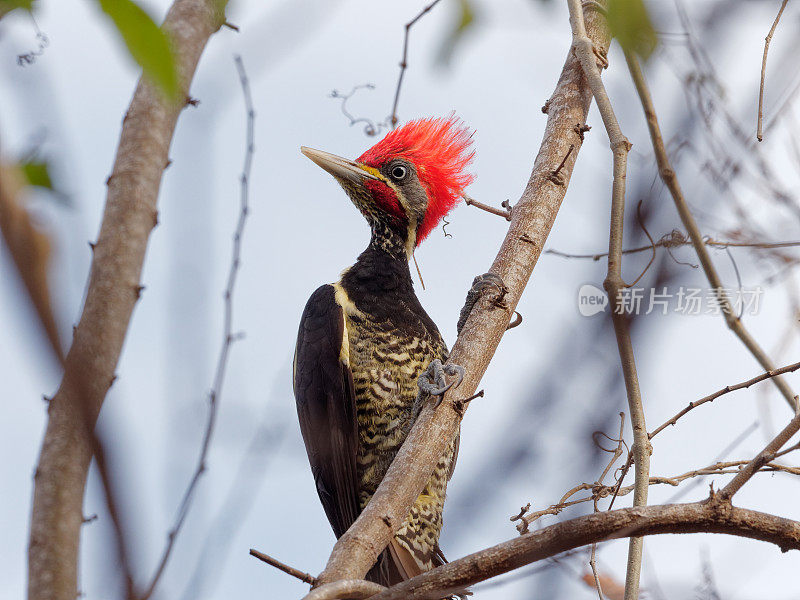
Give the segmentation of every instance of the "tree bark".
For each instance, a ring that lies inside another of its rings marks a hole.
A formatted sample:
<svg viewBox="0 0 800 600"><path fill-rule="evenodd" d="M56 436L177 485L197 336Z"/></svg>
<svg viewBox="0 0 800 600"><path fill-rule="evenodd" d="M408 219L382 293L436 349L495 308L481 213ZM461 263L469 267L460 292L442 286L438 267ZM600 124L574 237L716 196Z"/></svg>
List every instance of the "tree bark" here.
<svg viewBox="0 0 800 600"><path fill-rule="evenodd" d="M34 480L34 494L28 555L28 596L30 600L74 600L78 594L77 583L79 545L84 489L93 450L88 432L93 428L108 390L112 384L132 313L142 289L139 282L149 234L157 222L157 200L162 174L168 163L168 153L177 119L186 102L168 103L155 87L143 79L139 83L125 118L113 171L108 180L108 191L101 228L94 252L85 304L66 360L62 383L49 405L49 417ZM210 36L223 24L222 3L214 0L176 0L170 9L163 26L172 39L182 90L187 92L202 52Z"/></svg>
<svg viewBox="0 0 800 600"><path fill-rule="evenodd" d="M704 502L629 508L608 512L599 512L558 523L493 546L429 571L370 597L370 600L411 600L439 598L444 594L460 591L473 584L526 565L578 547L611 539L669 533L724 533L769 542L777 545L784 551L800 549L800 523L795 521L756 511L733 507L727 502L713 496Z"/></svg>

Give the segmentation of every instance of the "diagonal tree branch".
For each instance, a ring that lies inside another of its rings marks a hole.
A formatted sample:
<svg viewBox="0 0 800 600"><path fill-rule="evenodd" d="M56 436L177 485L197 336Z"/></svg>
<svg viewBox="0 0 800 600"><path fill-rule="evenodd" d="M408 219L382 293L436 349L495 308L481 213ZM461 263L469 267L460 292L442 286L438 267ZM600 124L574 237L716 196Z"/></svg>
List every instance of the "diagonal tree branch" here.
<svg viewBox="0 0 800 600"><path fill-rule="evenodd" d="M650 440L667 427L671 425L675 425L680 418L695 408L703 404L714 401L721 396L737 390L745 389L759 382L784 374L800 370L800 361L772 371L768 371L741 383L729 385L721 389L698 400L690 402L686 407L659 426L649 434Z"/></svg>
<svg viewBox="0 0 800 600"><path fill-rule="evenodd" d="M168 163L168 151L177 120L185 102L167 104L159 91L141 79L125 117L113 172L108 181L107 199L98 241L95 245L86 300L66 361L62 382L49 407L49 418L36 472L28 558L28 597L32 600L74 600L77 594L77 568L84 488L92 453L92 443L86 430L93 428L108 390L111 386L132 313L141 292L140 276L150 232L157 223L157 200L162 174ZM187 92L204 47L209 38L224 22L223 3L216 0L176 0L165 19L164 28L170 34L176 51L178 71L183 92Z"/></svg>
<svg viewBox="0 0 800 600"><path fill-rule="evenodd" d="M800 413L797 413L784 429L775 436L756 457L739 470L736 476L719 492L718 496L721 501L729 502L733 495L746 483L752 478L754 474L776 457L776 455L787 442L793 436L800 430Z"/></svg>
<svg viewBox="0 0 800 600"><path fill-rule="evenodd" d="M460 590L473 584L572 549L598 542L626 537L671 533L721 533L759 540L775 544L783 551L800 550L800 522L764 513L735 507L712 498L702 502L629 508L591 514L555 524L496 545L438 567L372 596L369 600L407 600L436 599L452 590Z"/></svg>
<svg viewBox="0 0 800 600"><path fill-rule="evenodd" d="M766 371L774 371L777 367L748 331L737 316L724 288L704 242L703 237L689 208L675 172L671 165L664 143L651 94L637 57L626 51L625 57L642 105L649 131L658 167L659 175L670 192L680 217L691 239L694 248L710 285L715 291L723 317L729 329L737 336ZM798 411L798 403L792 390L782 377L773 377L773 381L793 411Z"/></svg>
<svg viewBox="0 0 800 600"><path fill-rule="evenodd" d="M435 465L458 430L463 411L463 401L474 393L496 349L535 266L562 202L582 141L578 131L584 124L591 100L591 94L577 60L570 50L555 90L547 105L548 121L530 179L518 203L514 206L509 229L490 271L501 277L508 290L500 297L483 297L471 312L450 355L450 361L466 367L466 376L458 389L451 389L436 410L430 402L424 409L371 501L353 525L336 543L325 570L319 576L320 583L363 577L376 560L406 516L413 502L422 490ZM605 21L600 15L592 13L587 16L587 32L597 46L606 50L610 41ZM552 173L568 154L557 177Z"/></svg>

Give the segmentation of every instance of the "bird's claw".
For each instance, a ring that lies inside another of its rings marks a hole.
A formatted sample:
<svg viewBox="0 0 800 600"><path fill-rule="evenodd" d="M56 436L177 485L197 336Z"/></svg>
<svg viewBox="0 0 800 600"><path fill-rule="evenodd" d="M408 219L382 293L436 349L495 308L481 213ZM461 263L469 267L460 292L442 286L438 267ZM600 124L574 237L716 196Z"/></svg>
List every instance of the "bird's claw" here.
<svg viewBox="0 0 800 600"><path fill-rule="evenodd" d="M464 306L461 311L457 325L457 331L460 335L461 330L466 322L473 308L480 298L484 291L493 288L497 291L496 297L492 300L495 306L505 308L504 299L508 290L502 278L494 273L489 272L475 277L471 288L468 292Z"/></svg>
<svg viewBox="0 0 800 600"><path fill-rule="evenodd" d="M440 359L434 359L420 376L418 380L418 388L424 394L438 397L436 407L440 404L444 394L452 387L458 387L463 380L465 373L465 369L459 365L451 364L443 365ZM457 378L453 382L447 383L445 375Z"/></svg>

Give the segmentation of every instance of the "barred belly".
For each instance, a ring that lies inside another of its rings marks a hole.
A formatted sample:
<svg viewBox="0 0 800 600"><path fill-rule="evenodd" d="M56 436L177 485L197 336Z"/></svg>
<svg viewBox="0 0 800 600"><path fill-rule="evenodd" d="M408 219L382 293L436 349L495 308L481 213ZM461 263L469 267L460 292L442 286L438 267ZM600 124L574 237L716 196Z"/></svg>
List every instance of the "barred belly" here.
<svg viewBox="0 0 800 600"><path fill-rule="evenodd" d="M359 441L357 459L360 510L364 509L380 483L413 424L418 378L434 358L447 359L447 352L440 340L404 336L387 323L376 323L363 313L348 310L345 319L349 348L349 359L355 387ZM442 514L447 482L451 469L455 443L452 443L437 465L429 481L395 536L398 542L410 552L418 564L425 570L432 568L442 524Z"/></svg>

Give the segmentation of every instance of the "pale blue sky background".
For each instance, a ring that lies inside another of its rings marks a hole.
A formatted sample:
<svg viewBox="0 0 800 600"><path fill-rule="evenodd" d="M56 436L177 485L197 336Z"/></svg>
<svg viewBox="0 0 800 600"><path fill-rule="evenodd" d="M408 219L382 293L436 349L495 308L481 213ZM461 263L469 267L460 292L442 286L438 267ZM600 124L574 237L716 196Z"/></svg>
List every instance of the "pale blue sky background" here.
<svg viewBox="0 0 800 600"><path fill-rule="evenodd" d="M124 512L132 526L137 581L149 579L197 456L222 326L222 292L238 205L238 180L243 156L245 115L232 55L241 53L249 74L257 111L255 160L241 275L235 298L235 328L247 335L233 350L208 469L158 594L158 598L299 598L306 586L246 556L252 546L313 574L321 571L334 539L315 493L296 421L289 369L297 324L307 296L321 283L333 281L367 244L367 226L332 179L298 152L302 144L353 157L375 142L349 125L329 91L371 82L377 89L359 92L348 107L355 114L383 120L391 106L404 25L423 3L301 0L293 2L236 2L228 13L242 33L223 29L210 40L191 91L201 104L182 113L162 187L160 224L151 237L142 282L145 287L101 421L120 474ZM459 465L450 486L441 547L452 559L517 535L508 518L528 501L543 509L580 481L593 481L601 469L592 460L591 432L600 421L613 436L625 393L607 380L618 361L612 332L578 313L575 296L582 283L601 284L606 265L544 255L519 306L526 322L507 334L482 384L487 396L474 402L464 421ZM13 57L36 47L34 29L22 14L0 22L0 148L4 157L18 156L39 140L70 206L35 197L35 214L54 237L53 290L65 340L79 313L90 256L87 242L96 236L121 122L138 74L108 24L90 1L44 1L36 19L51 43L35 64L20 69ZM455 2L445 0L414 29L400 119L457 112L475 131L477 179L468 192L485 203L516 202L527 180L546 120L540 108L553 89L570 41L564 2L475 1L480 23L458 48L448 68L433 60L455 16ZM23 598L32 477L45 420L43 396L59 384L4 247L0 256L0 373L5 399L0 406L0 598ZM650 429L692 400L760 372L757 366L716 316L649 316L633 334ZM711 535L648 538L643 588L661 588L667 598L688 598L701 580L701 554L706 551L722 596L728 600L795 599L800 557L765 544ZM652 473L667 476L711 463L736 436L757 420L762 424L728 458L748 458L763 445L764 431L779 428L789 415L783 400L767 385L700 409L655 440ZM505 221L462 205L450 217L450 239L435 231L417 254L428 290L417 289L422 302L452 345L458 311L473 276L486 271L504 234ZM548 247L577 252L601 252L607 246L611 156L598 114L592 109L589 132ZM747 132L755 131L755 94L763 39L778 3L754 2L737 5L710 52L735 118ZM763 188L736 179L727 194L703 177L708 148L698 145L681 164L684 187L706 233L720 238L735 220L734 200L753 208L772 240L798 239L798 221L765 202ZM666 135L680 125L686 112L681 66L687 62L672 2L650 3L668 43L647 67ZM647 133L620 54L614 47L605 79L622 125L634 146L630 164L630 190L647 189L654 174ZM92 474L85 509L101 516L83 535L81 587L88 599L116 597L104 503ZM475 593L480 600L597 597L579 579L586 561L578 558L539 576ZM740 504L799 519L797 479L762 474L736 497ZM767 108L774 109L797 78L797 63L791 59L799 12L790 3L771 49L775 82L767 91ZM766 286L761 313L746 322L766 348L774 350L787 330L788 300L782 285ZM797 168L790 147L792 118L780 122L760 148L791 190L797 188ZM602 570L622 581L626 542L612 542L598 551ZM771 269L736 251L745 286L760 285ZM658 237L680 224L666 192L659 191L651 208L663 212ZM511 439L528 447L513 464L492 462ZM634 279L649 258L643 253L625 261L626 279ZM678 284L702 286L701 273L678 266ZM728 257L713 252L727 285L736 283ZM797 336L780 353L781 364L799 360ZM692 5L694 19L724 5L705 0ZM263 447L246 454L259 427L267 431ZM677 490L651 488L652 502L665 501ZM161 1L145 4L160 21L169 3ZM684 498L701 498L708 490L703 483ZM559 355L570 342L582 350ZM547 377L558 386L537 387Z"/></svg>

